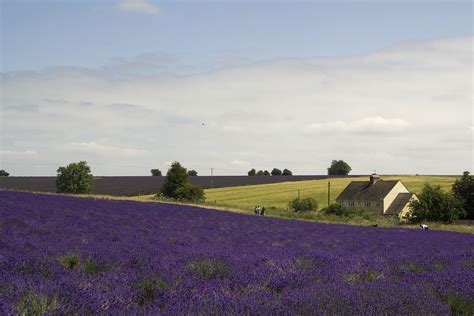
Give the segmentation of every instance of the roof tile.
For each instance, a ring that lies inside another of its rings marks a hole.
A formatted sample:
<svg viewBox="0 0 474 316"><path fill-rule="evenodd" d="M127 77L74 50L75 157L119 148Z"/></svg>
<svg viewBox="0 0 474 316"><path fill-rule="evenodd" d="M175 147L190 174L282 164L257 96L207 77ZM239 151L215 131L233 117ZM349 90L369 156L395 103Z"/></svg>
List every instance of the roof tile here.
<svg viewBox="0 0 474 316"><path fill-rule="evenodd" d="M389 207L385 213L385 214L392 215L398 215L403 209L410 200L414 194L412 193L399 193Z"/></svg>
<svg viewBox="0 0 474 316"><path fill-rule="evenodd" d="M369 181L352 181L341 193L336 200L371 200L371 201L383 199L393 188L400 180L392 180L388 181L380 180L371 185Z"/></svg>

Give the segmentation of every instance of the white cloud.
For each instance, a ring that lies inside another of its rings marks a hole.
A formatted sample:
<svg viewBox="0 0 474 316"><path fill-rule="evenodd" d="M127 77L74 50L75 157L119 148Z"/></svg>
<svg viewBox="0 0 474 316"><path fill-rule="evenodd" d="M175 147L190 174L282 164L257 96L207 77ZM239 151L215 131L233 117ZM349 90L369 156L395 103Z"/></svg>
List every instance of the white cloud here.
<svg viewBox="0 0 474 316"><path fill-rule="evenodd" d="M72 142L70 150L75 151L83 152L100 153L106 153L114 155L140 156L149 152L143 149L132 148L120 147L111 145L107 145L94 142Z"/></svg>
<svg viewBox="0 0 474 316"><path fill-rule="evenodd" d="M336 132L349 133L354 133L378 135L389 133L398 133L410 126L410 123L405 120L396 118L392 119L386 119L380 116L375 116L347 122L341 121L337 121L322 123L315 123L308 126L308 131L319 133L332 133Z"/></svg>
<svg viewBox="0 0 474 316"><path fill-rule="evenodd" d="M237 166L247 166L251 164L247 161L240 160L236 159L237 160L233 160L229 163L232 165Z"/></svg>
<svg viewBox="0 0 474 316"><path fill-rule="evenodd" d="M189 75L164 75L157 66L157 72L145 76L109 66L96 69L60 68L37 72L6 73L1 76L2 148L20 152L29 147L39 151L35 158L20 160L2 153L2 168L14 174L54 174L57 166L72 161L87 160L97 175L146 174L162 162L179 160L185 167L196 169L216 168L220 174L240 172L244 175L250 165L265 169L281 166L300 174L324 173L332 159L344 159L350 163L354 173L367 173L374 169L387 173L459 173L472 167L472 133L466 131L466 127L472 127L472 37L467 37L402 45L365 56L346 58L302 59L272 61ZM44 167L33 169L40 162ZM394 157L391 161L379 157Z"/></svg>
<svg viewBox="0 0 474 316"><path fill-rule="evenodd" d="M0 155L11 156L16 156L14 157L21 156L28 156L37 155L37 152L34 150L0 150Z"/></svg>
<svg viewBox="0 0 474 316"><path fill-rule="evenodd" d="M159 10L158 6L146 0L119 0L118 5L117 5L120 10L124 11L141 13L148 14L158 14Z"/></svg>

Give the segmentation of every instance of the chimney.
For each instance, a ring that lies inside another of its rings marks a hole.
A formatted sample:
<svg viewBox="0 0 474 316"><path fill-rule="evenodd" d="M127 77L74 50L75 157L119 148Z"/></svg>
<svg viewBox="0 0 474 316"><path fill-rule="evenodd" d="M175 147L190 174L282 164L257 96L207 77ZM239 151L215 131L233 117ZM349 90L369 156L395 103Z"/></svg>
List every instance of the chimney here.
<svg viewBox="0 0 474 316"><path fill-rule="evenodd" d="M374 172L371 176L370 174L370 185L374 185L377 181L381 180L381 179L380 175L379 175L375 173Z"/></svg>

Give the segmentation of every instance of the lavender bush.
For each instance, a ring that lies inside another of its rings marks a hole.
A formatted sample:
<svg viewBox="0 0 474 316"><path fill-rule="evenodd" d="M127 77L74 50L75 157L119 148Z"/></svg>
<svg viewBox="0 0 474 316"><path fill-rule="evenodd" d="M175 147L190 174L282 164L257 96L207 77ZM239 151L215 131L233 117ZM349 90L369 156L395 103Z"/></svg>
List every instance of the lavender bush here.
<svg viewBox="0 0 474 316"><path fill-rule="evenodd" d="M111 201L4 191L0 191L0 313L89 313L199 314L249 314L310 315L357 314L361 315L436 314L474 314L474 235L458 233L390 228L360 227L311 223L222 212L193 207L124 201Z"/></svg>

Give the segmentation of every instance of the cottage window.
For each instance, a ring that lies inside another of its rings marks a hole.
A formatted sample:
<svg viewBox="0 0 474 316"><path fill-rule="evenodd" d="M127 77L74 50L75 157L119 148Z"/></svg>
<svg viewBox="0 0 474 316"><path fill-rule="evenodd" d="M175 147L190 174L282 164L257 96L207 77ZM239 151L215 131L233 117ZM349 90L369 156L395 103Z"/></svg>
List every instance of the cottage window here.
<svg viewBox="0 0 474 316"><path fill-rule="evenodd" d="M365 201L365 205L366 207L370 207L371 206L371 202L369 201Z"/></svg>
<svg viewBox="0 0 474 316"><path fill-rule="evenodd" d="M377 201L376 204L377 207L380 207L381 205L381 201Z"/></svg>
<svg viewBox="0 0 474 316"><path fill-rule="evenodd" d="M354 201L350 201L348 202L349 206L354 206L355 205Z"/></svg>

